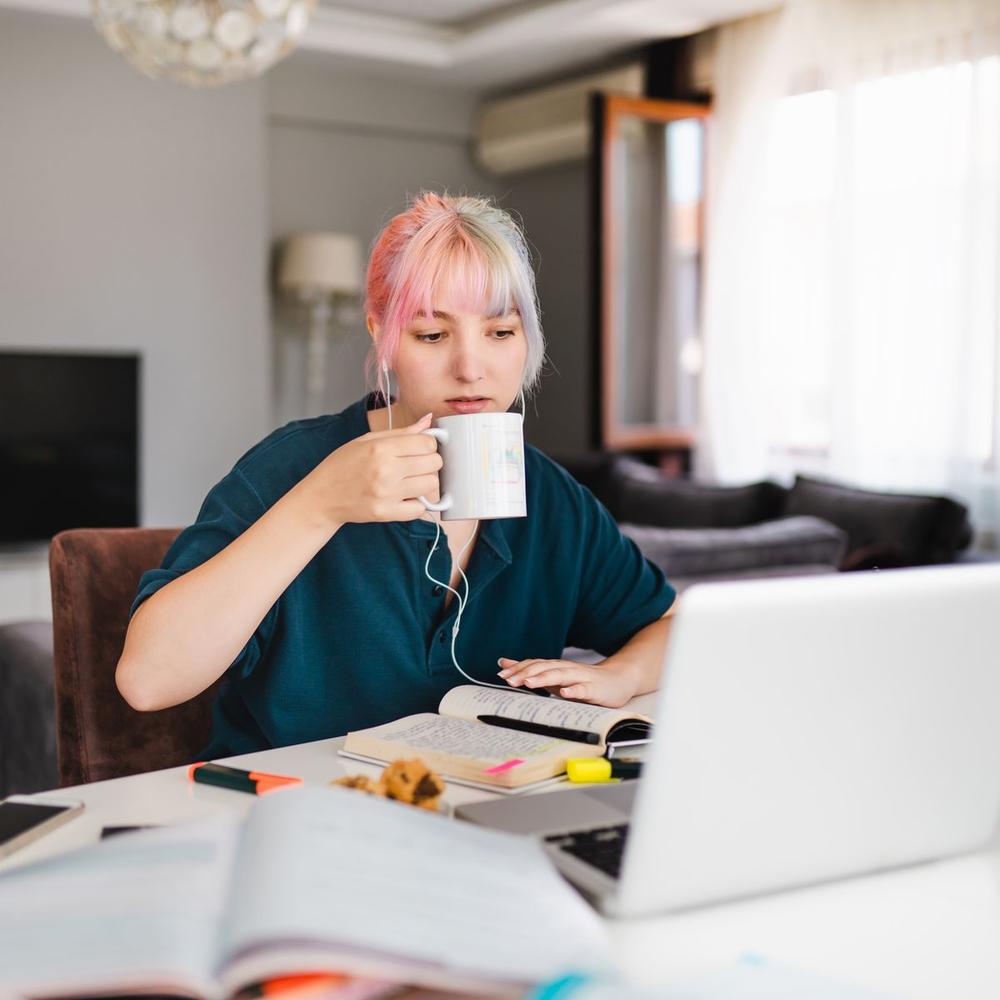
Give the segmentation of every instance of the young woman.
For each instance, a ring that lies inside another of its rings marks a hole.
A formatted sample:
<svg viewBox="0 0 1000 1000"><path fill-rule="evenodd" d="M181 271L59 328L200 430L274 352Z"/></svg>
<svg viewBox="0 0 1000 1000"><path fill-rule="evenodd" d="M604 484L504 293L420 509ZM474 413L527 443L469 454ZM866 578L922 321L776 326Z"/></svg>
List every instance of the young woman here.
<svg viewBox="0 0 1000 1000"><path fill-rule="evenodd" d="M337 414L292 422L256 444L208 494L195 523L181 533L158 568L143 575L115 680L125 699L138 710L156 710L183 703L225 675L214 704L212 741L202 756L218 757L334 736L417 712L434 711L445 691L471 677L483 682L545 688L566 697L615 707L657 685L675 592L593 496L535 448L525 447L527 518L436 522L417 497L439 500L437 442L420 431L445 414L507 410L536 387L544 356L533 274L523 236L509 215L486 199L424 194L388 223L373 245L367 273L367 327L373 342L367 365L370 389L395 377L397 397L374 391ZM559 659L565 646L594 649L608 657L596 667ZM461 627L452 657L452 624L461 609Z"/></svg>

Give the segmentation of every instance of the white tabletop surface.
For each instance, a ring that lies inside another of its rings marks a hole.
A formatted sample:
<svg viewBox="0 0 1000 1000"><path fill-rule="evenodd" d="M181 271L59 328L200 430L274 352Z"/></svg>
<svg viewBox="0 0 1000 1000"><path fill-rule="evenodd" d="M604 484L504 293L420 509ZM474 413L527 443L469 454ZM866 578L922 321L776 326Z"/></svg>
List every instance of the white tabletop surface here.
<svg viewBox="0 0 1000 1000"><path fill-rule="evenodd" d="M1000 848L975 855L672 916L609 923L619 969L628 981L662 987L682 983L714 970L730 969L750 954L784 969L789 967L906 1000L996 1000L1000 995ZM81 815L0 863L0 872L98 840L102 826L176 823L224 811L246 812L255 799L248 794L191 783L181 767L41 793L38 798L83 800L86 807ZM227 764L302 777L306 783L324 784L345 773L379 774L379 768L337 756L342 739L332 739L229 758ZM451 805L492 797L487 793L449 784L445 798Z"/></svg>

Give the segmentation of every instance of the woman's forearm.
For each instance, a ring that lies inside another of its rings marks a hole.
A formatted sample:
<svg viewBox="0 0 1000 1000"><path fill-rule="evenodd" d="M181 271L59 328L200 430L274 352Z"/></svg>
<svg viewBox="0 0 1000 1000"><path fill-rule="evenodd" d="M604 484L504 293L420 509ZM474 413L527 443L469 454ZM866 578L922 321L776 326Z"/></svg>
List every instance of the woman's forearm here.
<svg viewBox="0 0 1000 1000"><path fill-rule="evenodd" d="M631 675L635 685L635 695L645 694L656 690L660 684L660 677L671 626L671 611L665 616L651 623L639 631L617 652L603 661L602 666L611 668L620 672Z"/></svg>
<svg viewBox="0 0 1000 1000"><path fill-rule="evenodd" d="M544 688L565 698L616 708L624 706L634 697L656 690L660 683L660 676L671 625L672 608L664 616L641 629L616 653L595 665L562 660L532 659L518 661L501 657L497 664L502 668L499 675L513 687Z"/></svg>
<svg viewBox="0 0 1000 1000"><path fill-rule="evenodd" d="M192 698L212 684L232 663L281 594L340 527L327 521L312 501L309 488L301 481L236 539L215 556L166 585L146 600L132 618L116 673L116 686L132 707L145 711L167 708Z"/></svg>

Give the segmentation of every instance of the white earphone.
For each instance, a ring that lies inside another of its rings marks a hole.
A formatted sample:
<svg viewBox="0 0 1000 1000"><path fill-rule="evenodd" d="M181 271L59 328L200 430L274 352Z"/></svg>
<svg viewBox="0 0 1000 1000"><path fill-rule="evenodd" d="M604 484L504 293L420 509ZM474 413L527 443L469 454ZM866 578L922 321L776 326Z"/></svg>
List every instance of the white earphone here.
<svg viewBox="0 0 1000 1000"><path fill-rule="evenodd" d="M388 421L388 429L392 430L392 420L390 398L390 388L389 373L386 361L383 359L381 366L385 381L385 400L387 409Z"/></svg>

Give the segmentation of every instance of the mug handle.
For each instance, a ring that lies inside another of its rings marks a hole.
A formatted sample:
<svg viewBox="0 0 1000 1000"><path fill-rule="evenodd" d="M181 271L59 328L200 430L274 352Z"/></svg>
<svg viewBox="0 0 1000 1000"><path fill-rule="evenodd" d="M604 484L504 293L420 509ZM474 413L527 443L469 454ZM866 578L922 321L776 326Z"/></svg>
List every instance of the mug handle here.
<svg viewBox="0 0 1000 1000"><path fill-rule="evenodd" d="M439 503L433 503L423 496L417 497L427 510L432 511L440 512L448 510L453 504L453 499L450 493L446 493L441 499ZM433 437L443 444L447 444L449 435L447 430L443 428L429 428L419 432Z"/></svg>

